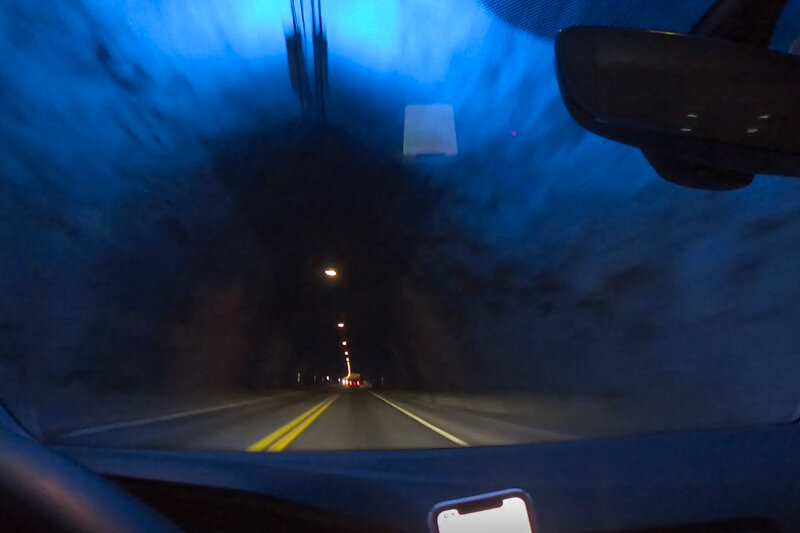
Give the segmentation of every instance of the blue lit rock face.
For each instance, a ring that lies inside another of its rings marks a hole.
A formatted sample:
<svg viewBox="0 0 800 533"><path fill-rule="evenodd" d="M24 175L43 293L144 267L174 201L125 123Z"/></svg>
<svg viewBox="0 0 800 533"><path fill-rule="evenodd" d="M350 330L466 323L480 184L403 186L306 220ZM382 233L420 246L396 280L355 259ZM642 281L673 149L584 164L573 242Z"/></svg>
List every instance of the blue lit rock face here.
<svg viewBox="0 0 800 533"><path fill-rule="evenodd" d="M285 73L285 59L274 56L247 58L218 43L217 53L190 54L191 50L165 47L158 32L170 28L169 7L162 5L164 20L147 11L112 10L108 4L58 0L48 5L5 1L0 14L4 67L0 77L2 115L0 156L3 258L2 262L3 397L13 405L25 405L29 395L44 403L81 397L92 391L146 391L241 386L249 369L237 360L254 356L248 344L261 339L265 330L252 324L254 297L270 279L257 238L237 217L237 208L226 188L210 171L214 148L231 133L290 116L296 108ZM202 44L203 33L187 34L177 27L189 44Z"/></svg>
<svg viewBox="0 0 800 533"><path fill-rule="evenodd" d="M791 245L800 231L798 181L762 178L745 191L713 195L661 183L638 152L584 133L569 117L560 101L553 71L552 43L499 21L487 7L467 2L334 2L324 11L331 59L326 134L305 124L288 78L284 33L290 19L287 1L134 2L9 0L0 9L0 208L2 397L21 418L33 425L35 405L45 426L47 405L101 396L218 393L283 385L296 373L338 373L338 355L325 352L331 334L315 332L343 306L358 325L366 372L412 388L513 390L628 402L665 418L675 409L697 424L786 419L796 402L798 287L795 280L800 258ZM402 161L402 112L407 103L452 103L456 114L459 156L448 160ZM333 258L352 272L338 293L314 279L315 268ZM687 30L709 1L671 8L663 29ZM775 45L786 47L797 29L782 24Z"/></svg>

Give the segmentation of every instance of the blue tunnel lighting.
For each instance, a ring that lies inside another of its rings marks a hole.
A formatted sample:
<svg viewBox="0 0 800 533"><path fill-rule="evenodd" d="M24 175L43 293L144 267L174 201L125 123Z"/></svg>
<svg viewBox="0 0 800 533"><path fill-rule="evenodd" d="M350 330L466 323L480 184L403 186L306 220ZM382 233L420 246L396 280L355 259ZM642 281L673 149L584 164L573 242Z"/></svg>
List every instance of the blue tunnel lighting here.
<svg viewBox="0 0 800 533"><path fill-rule="evenodd" d="M496 281L506 288L491 319L479 314L491 308L480 294L462 308L484 327L492 353L586 353L592 356L570 367L542 367L567 384L576 368L589 382L626 341L593 333L609 317L647 334L630 342L653 343L658 364L691 347L676 345L656 327L637 326L652 301L667 320L711 323L721 312L733 313L748 297L755 311L772 312L774 295L786 295L785 317L798 310L789 306L796 254L773 254L791 234L793 218L774 215L798 211L797 180L763 180L744 192L718 197L673 188L661 182L638 151L586 133L566 113L554 76L552 41L510 26L483 6L491 2L417 0L322 0L323 22L330 52L328 124L390 155L405 171L394 184L426 174L424 186L441 187L444 207L430 216L431 230L465 237L439 253L430 278L454 283ZM191 248L220 249L220 264L234 249L259 252L258 240L212 168L216 154L244 139L257 145L264 130L301 118L300 108L288 75L285 32L291 25L290 0L51 0L49 11L33 0L5 0L0 11L0 55L5 61L0 77L0 167L4 188L0 198L4 253L0 274L6 296L2 324L32 324L9 333L8 354L36 353L42 368L56 377L116 356L128 384L142 383L138 370L182 355L158 356L148 332L168 330L159 321L172 292L210 285L210 301L235 307L252 293L245 279L193 280ZM402 160L403 113L407 105L451 105L459 153L442 164ZM712 1L645 0L661 6L666 26L682 32ZM775 37L786 48L798 36L798 1L792 1ZM234 267L269 286L264 267L273 257L246 257ZM740 331L724 331L734 339L727 348L745 358ZM171 332L183 342L208 328L178 329ZM630 290L602 309L607 292ZM525 301L510 300L516 289L525 290ZM208 242L227 223L230 233ZM187 361L201 351L186 345ZM756 369L761 354L756 346L751 363ZM739 275L735 291L723 283ZM112 335L131 330L121 344ZM791 324L780 323L793 343ZM580 338L598 342L587 351ZM148 364L135 358L156 353ZM763 327L764 341L775 336ZM742 373L742 383L757 383ZM223 364L210 356L207 365Z"/></svg>

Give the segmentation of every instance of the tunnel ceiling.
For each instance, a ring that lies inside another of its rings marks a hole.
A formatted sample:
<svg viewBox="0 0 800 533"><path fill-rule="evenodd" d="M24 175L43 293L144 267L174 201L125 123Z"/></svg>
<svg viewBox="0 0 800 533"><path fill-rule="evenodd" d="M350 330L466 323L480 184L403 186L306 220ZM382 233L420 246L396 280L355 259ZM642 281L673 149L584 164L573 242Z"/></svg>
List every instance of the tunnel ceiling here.
<svg viewBox="0 0 800 533"><path fill-rule="evenodd" d="M677 189L660 181L637 152L587 134L570 119L557 93L550 37L564 24L603 23L685 31L709 5L709 1L643 3L573 2L457 1L323 2L328 49L324 118L310 100L302 105L288 67L285 32L292 27L290 2L264 0L116 2L61 0L46 3L9 0L0 9L0 45L6 66L0 72L0 154L3 305L4 399L12 405L51 401L94 392L258 388L284 385L297 374L343 374L336 320L345 315L354 359L366 375L414 388L533 390L543 393L628 396L663 401L649 384L654 379L696 403L704 399L693 392L716 385L722 402L740 402L741 394L769 388L768 400L742 408L776 417L792 395L782 373L796 329L789 327L799 296L790 278L800 255L781 246L800 231L800 190L792 180L762 179L745 192L720 195ZM452 157L402 157L405 105L445 103L453 107L458 154ZM782 20L774 46L786 49L799 29ZM333 263L342 274L328 281L319 272ZM761 347L772 342L774 358L764 363Z"/></svg>

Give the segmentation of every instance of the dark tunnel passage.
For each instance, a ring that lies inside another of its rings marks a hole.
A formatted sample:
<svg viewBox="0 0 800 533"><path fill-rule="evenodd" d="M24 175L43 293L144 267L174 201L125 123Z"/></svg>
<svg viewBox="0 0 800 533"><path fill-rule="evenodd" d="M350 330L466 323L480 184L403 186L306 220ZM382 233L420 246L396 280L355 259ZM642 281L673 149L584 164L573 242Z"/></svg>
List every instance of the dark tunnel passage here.
<svg viewBox="0 0 800 533"><path fill-rule="evenodd" d="M97 310L87 334L79 340L81 359L47 369L34 369L42 397L63 398L65 394L195 394L199 391L263 392L345 374L340 340L350 339L348 350L359 372L399 387L448 389L478 382L479 375L440 373L447 366L455 367L463 353L452 339L457 337L457 310L430 281L430 244L438 242L435 215L443 193L425 176L333 128L317 128L296 120L271 128L265 133L239 135L221 144L208 167L193 172L193 193L170 190L150 193L113 211L111 223L117 237L91 267L92 284L80 298L87 312ZM76 242L86 238L67 221L47 220L49 228ZM329 280L322 271L333 264L339 276ZM334 326L342 319L349 325L345 336ZM185 213L195 211L195 224Z"/></svg>
<svg viewBox="0 0 800 533"><path fill-rule="evenodd" d="M346 321L351 355L361 371L370 376L392 376L392 382L405 373L406 384L421 385L413 370L407 372L401 360L410 354L409 330L414 321L428 318L412 316L401 290L412 285L412 294L423 289L419 284L425 277L425 261L420 259L428 241L434 239L435 210L442 194L429 180L334 128L317 129L301 123L290 123L276 129L269 137L238 141L220 154L217 173L235 197L242 219L257 237L272 282L261 297L258 322L285 335L298 371L305 375L338 374L343 370L339 340L343 334L334 327L339 320ZM322 272L331 265L339 272L335 279L328 279Z"/></svg>

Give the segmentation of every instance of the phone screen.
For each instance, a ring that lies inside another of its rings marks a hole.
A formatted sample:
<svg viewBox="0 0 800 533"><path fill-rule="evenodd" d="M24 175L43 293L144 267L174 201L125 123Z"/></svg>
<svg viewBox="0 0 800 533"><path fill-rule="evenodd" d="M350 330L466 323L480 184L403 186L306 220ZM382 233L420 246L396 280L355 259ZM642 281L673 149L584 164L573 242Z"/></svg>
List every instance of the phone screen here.
<svg viewBox="0 0 800 533"><path fill-rule="evenodd" d="M499 532L508 533L533 533L525 501L521 497L512 496L504 499L499 507L461 514L457 508L443 509L436 517L439 533L495 533Z"/></svg>

